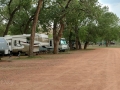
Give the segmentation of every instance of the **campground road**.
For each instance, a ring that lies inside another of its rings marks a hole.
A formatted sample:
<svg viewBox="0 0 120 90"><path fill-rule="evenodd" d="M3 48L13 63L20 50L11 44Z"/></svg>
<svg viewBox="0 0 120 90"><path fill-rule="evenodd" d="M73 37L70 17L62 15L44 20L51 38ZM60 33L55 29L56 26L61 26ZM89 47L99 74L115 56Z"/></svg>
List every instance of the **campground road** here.
<svg viewBox="0 0 120 90"><path fill-rule="evenodd" d="M40 56L43 58L35 58L35 60L32 59L28 60L14 60L11 62L0 62L0 90L120 90L120 48L98 48L94 50L78 51L73 51L68 54L48 55L44 55Z"/></svg>

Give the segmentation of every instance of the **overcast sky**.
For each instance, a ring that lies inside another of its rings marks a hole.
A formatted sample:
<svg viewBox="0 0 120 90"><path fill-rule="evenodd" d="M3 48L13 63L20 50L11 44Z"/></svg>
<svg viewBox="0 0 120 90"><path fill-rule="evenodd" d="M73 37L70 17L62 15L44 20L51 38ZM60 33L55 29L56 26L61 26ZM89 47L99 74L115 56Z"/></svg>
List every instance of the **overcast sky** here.
<svg viewBox="0 0 120 90"><path fill-rule="evenodd" d="M100 3L106 6L108 6L110 11L114 13L120 18L120 0L98 0Z"/></svg>

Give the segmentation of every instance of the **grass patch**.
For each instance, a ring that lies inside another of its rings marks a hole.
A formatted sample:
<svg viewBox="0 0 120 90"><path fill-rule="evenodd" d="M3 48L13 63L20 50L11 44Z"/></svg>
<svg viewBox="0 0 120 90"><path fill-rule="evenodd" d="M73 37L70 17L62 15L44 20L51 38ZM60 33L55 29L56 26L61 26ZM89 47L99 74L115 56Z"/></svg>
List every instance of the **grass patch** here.
<svg viewBox="0 0 120 90"><path fill-rule="evenodd" d="M57 54L71 54L71 52L70 51L66 51L64 52L60 52Z"/></svg>
<svg viewBox="0 0 120 90"><path fill-rule="evenodd" d="M114 45L110 45L107 47L106 46L106 45L99 46L97 45L89 45L88 48L116 48L120 48L120 45L116 45L118 44Z"/></svg>
<svg viewBox="0 0 120 90"><path fill-rule="evenodd" d="M39 56L31 56L33 57L25 56L16 57L12 60L30 60L38 58L42 58L42 57L38 55Z"/></svg>

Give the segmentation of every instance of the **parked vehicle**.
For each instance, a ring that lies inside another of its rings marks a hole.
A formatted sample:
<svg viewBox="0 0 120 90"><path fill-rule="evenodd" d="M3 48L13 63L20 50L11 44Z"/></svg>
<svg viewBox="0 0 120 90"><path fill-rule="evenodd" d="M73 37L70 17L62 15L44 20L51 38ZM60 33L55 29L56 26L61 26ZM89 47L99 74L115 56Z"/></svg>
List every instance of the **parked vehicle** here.
<svg viewBox="0 0 120 90"><path fill-rule="evenodd" d="M21 50L25 47L21 44L21 36L20 35L16 35L10 36L11 35L7 35L3 38L5 38L9 47L11 53L18 53L23 51ZM24 39L23 37L22 39Z"/></svg>
<svg viewBox="0 0 120 90"><path fill-rule="evenodd" d="M40 34L36 33L35 36L35 40L39 42L40 44L39 43L40 47L40 52L47 52L49 49L49 51L53 51L54 47L54 43L53 39L48 37L48 35L44 34ZM58 47L59 51L64 51L68 49L69 49L69 47L65 39L66 38L61 38L59 44L59 49Z"/></svg>
<svg viewBox="0 0 120 90"><path fill-rule="evenodd" d="M39 51L42 52L47 52L48 51L47 47L49 46L49 39L48 35L44 34L42 34L36 33L35 36L35 40L39 42Z"/></svg>
<svg viewBox="0 0 120 90"><path fill-rule="evenodd" d="M35 36L35 41L39 41L39 45L42 46L49 46L49 39L48 35L44 34L42 34L36 33Z"/></svg>
<svg viewBox="0 0 120 90"><path fill-rule="evenodd" d="M34 37L35 41L38 41L39 43L39 51L42 52L53 51L54 47L54 43L52 38L51 40L48 36L49 35L43 34L35 33L35 39ZM60 40L59 47L59 51L64 51L68 49L69 47L65 39L66 38L61 38ZM30 37L30 34L23 34L25 35L29 35Z"/></svg>
<svg viewBox="0 0 120 90"><path fill-rule="evenodd" d="M66 38L61 38L59 44L58 49L60 50L58 51L63 51L63 52L68 49L69 49L68 45L65 39ZM53 39L49 39L49 47L47 47L51 50L53 50L54 46L54 42Z"/></svg>
<svg viewBox="0 0 120 90"><path fill-rule="evenodd" d="M9 36L11 35L6 35L5 38L9 46L10 50L13 54L16 53L23 53L28 54L29 52L29 42L28 38L30 38L30 35L13 35ZM33 51L34 53L38 53L39 51L39 43L35 41L34 43L34 47Z"/></svg>
<svg viewBox="0 0 120 90"><path fill-rule="evenodd" d="M8 46L7 42L4 37L0 37L0 56L2 56L10 54L9 46Z"/></svg>
<svg viewBox="0 0 120 90"><path fill-rule="evenodd" d="M6 35L5 38L6 39L11 52L13 53L17 53L21 52L22 53L29 54L29 47L30 43L29 45L30 40L30 36L32 35L28 34L24 34L22 35ZM34 47L33 52L35 53L42 52L46 52L50 50L53 51L54 48L53 39L49 39L48 37L49 36L45 34L41 34L35 33L35 35L34 40L35 38L34 43ZM59 44L59 49L58 47L59 51L64 51L68 49L68 44L66 42L65 38L61 38Z"/></svg>

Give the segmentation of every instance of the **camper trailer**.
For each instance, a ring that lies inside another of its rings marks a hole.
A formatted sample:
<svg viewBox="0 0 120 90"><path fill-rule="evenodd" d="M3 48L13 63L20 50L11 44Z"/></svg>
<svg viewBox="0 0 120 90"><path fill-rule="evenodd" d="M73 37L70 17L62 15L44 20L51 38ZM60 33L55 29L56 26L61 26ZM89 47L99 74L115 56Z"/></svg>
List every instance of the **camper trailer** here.
<svg viewBox="0 0 120 90"><path fill-rule="evenodd" d="M38 41L40 46L49 46L49 40L48 35L44 34L40 34L36 33L35 36L35 40Z"/></svg>
<svg viewBox="0 0 120 90"><path fill-rule="evenodd" d="M23 52L27 54L29 53L29 44L30 36L32 35L28 34L24 34L22 35L6 35L5 38L6 39L9 46L10 50L12 53L16 53ZM34 47L33 52L36 53L43 51L47 51L47 48L45 48L49 46L49 40L48 35L44 34L41 34L35 33Z"/></svg>
<svg viewBox="0 0 120 90"><path fill-rule="evenodd" d="M49 47L49 40L48 35L44 34L35 33L35 35L34 39L36 43L39 43L39 52L46 52L47 50L48 45ZM30 38L30 34L23 34L23 36L29 36Z"/></svg>
<svg viewBox="0 0 120 90"><path fill-rule="evenodd" d="M23 52L28 55L29 53L29 48L30 44L28 40L27 42L22 42L21 44L25 47L22 49L22 53ZM39 52L39 42L35 41L33 47L33 53L34 53L38 54Z"/></svg>
<svg viewBox="0 0 120 90"><path fill-rule="evenodd" d="M7 35L3 38L5 38L10 49L10 52L13 53L18 53L23 51L21 50L25 47L21 44L21 40L20 36L16 35L10 36L11 35ZM24 39L24 38L23 37L23 39Z"/></svg>
<svg viewBox="0 0 120 90"><path fill-rule="evenodd" d="M14 53L19 53L19 52L27 54L29 53L29 42L28 38L30 38L30 35L15 35L9 36L11 35L6 35L5 38L6 39L9 46L11 52ZM39 47L38 43L35 42L34 45L35 43L33 51L34 53L38 53L39 51Z"/></svg>
<svg viewBox="0 0 120 90"><path fill-rule="evenodd" d="M5 37L0 37L0 56L4 56L5 55L10 54L9 49L7 42L4 38Z"/></svg>
<svg viewBox="0 0 120 90"><path fill-rule="evenodd" d="M39 51L42 52L47 52L47 48L49 45L49 40L48 35L44 34L40 34L36 33L35 36L35 40L39 42Z"/></svg>

